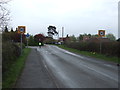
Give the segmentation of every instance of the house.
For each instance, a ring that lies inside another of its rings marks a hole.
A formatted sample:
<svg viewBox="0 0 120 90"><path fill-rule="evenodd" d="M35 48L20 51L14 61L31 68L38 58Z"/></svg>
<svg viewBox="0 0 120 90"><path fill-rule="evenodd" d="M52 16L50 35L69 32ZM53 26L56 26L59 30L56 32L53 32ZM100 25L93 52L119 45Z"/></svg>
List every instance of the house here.
<svg viewBox="0 0 120 90"><path fill-rule="evenodd" d="M59 42L64 43L62 42L70 41L70 37L68 35L65 37L60 37L58 41Z"/></svg>

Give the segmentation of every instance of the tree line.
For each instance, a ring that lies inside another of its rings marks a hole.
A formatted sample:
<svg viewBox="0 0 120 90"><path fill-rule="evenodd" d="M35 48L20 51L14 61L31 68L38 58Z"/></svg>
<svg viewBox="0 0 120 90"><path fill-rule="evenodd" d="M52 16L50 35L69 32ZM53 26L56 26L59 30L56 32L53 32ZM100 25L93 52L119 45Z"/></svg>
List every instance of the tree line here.
<svg viewBox="0 0 120 90"><path fill-rule="evenodd" d="M74 35L68 36L70 37L72 41L82 41L83 40L83 36L84 38L85 36L90 38L97 37L98 37L98 34L92 34L94 35L90 34L83 33L85 34L79 34L79 36L77 37ZM107 38L111 40L116 41L116 37L113 35L115 34L109 33L107 34L106 34L105 38Z"/></svg>
<svg viewBox="0 0 120 90"><path fill-rule="evenodd" d="M120 46L119 48L120 43L120 39L117 39L117 41L114 35L110 33L111 34L107 34L106 37L107 38L101 38L96 34L97 35L85 34L81 34L77 37L73 36L75 35L69 36L69 38L65 40L64 41L63 45L67 47L76 49L82 51L86 51L91 52L98 53L111 57L115 56L116 57L120 57ZM86 40L82 40L85 38L83 37L87 37L90 39Z"/></svg>

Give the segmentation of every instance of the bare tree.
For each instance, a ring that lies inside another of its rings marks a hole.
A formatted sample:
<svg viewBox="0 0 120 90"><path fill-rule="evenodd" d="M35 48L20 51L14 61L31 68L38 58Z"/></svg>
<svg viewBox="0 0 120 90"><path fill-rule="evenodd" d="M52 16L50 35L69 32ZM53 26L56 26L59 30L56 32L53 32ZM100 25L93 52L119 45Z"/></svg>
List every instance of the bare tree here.
<svg viewBox="0 0 120 90"><path fill-rule="evenodd" d="M4 27L8 25L8 21L10 20L9 13L10 15L10 11L6 8L6 4L10 1L12 0L0 0L0 31L1 33L4 29Z"/></svg>

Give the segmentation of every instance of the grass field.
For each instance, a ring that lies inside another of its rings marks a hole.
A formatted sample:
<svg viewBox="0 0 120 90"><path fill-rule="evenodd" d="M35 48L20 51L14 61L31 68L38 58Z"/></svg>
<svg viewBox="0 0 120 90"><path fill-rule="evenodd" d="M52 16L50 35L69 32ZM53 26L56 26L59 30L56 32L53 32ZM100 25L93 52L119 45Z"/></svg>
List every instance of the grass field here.
<svg viewBox="0 0 120 90"><path fill-rule="evenodd" d="M17 79L18 79L19 76L23 68L27 57L31 50L30 48L26 48L23 50L23 54L15 61L17 62L14 62L14 63L11 67L7 73L7 75L3 77L5 77L5 79L2 84L2 88L10 88L14 87L15 84Z"/></svg>
<svg viewBox="0 0 120 90"><path fill-rule="evenodd" d="M81 51L76 49L65 47L67 46L62 45L58 45L58 47L62 48L71 52L74 52L75 53L84 55L89 56L100 59L113 62L118 63L120 63L120 58L116 57L109 56L109 57L102 54L97 53L93 52Z"/></svg>

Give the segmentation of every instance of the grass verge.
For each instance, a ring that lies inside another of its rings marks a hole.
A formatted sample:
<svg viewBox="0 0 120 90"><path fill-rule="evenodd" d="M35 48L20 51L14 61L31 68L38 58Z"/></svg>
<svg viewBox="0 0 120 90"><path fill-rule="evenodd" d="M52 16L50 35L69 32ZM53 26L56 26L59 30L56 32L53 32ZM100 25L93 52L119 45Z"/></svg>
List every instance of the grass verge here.
<svg viewBox="0 0 120 90"><path fill-rule="evenodd" d="M31 50L30 48L25 48L23 52L23 55L19 57L16 61L16 63L15 61L13 65L11 65L11 67L7 73L4 77L5 77L5 79L2 84L2 88L13 88L16 82L16 81L20 74L23 68L27 57Z"/></svg>
<svg viewBox="0 0 120 90"><path fill-rule="evenodd" d="M69 51L75 53L83 55L89 56L100 59L113 62L116 63L120 63L120 58L116 57L109 56L109 57L102 54L92 52L82 51L76 49L65 47L67 46L61 45L56 45L59 47Z"/></svg>

